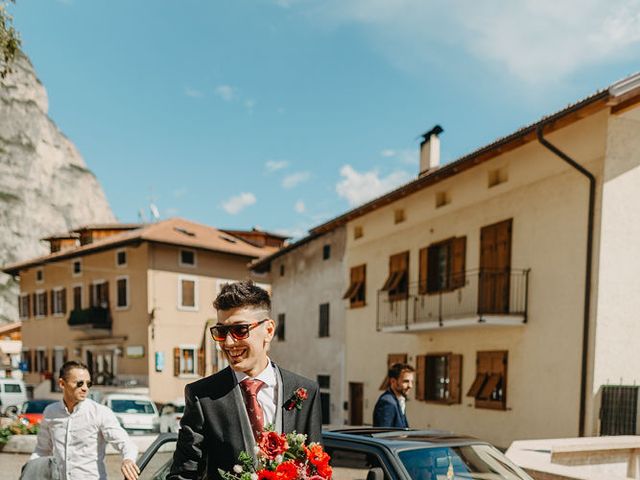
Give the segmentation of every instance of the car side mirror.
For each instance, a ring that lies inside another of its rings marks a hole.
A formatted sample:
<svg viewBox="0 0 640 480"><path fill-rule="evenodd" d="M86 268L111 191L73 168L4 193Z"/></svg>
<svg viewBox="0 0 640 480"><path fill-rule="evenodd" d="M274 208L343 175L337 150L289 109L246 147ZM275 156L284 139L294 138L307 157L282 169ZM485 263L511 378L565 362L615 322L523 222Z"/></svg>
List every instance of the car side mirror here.
<svg viewBox="0 0 640 480"><path fill-rule="evenodd" d="M13 405L8 407L7 407L5 411L5 414L10 417L17 417L18 411L19 410L18 406Z"/></svg>
<svg viewBox="0 0 640 480"><path fill-rule="evenodd" d="M375 467L369 470L367 474L366 480L384 480L384 471L381 469L383 468Z"/></svg>

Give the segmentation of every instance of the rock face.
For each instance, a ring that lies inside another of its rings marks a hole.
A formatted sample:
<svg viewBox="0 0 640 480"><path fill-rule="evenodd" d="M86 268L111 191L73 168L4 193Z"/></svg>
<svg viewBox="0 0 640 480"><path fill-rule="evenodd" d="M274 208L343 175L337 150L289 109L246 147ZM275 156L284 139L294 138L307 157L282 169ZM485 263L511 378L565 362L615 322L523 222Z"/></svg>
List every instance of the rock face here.
<svg viewBox="0 0 640 480"><path fill-rule="evenodd" d="M86 165L75 146L64 136L48 116L48 97L28 58L22 54L14 64L14 72L4 80L0 79L0 265L28 259L48 253L48 245L38 240L55 233L65 232L84 224L115 221L114 216L98 181ZM0 323L18 320L17 303L18 287L17 282L7 275L0 273Z"/></svg>

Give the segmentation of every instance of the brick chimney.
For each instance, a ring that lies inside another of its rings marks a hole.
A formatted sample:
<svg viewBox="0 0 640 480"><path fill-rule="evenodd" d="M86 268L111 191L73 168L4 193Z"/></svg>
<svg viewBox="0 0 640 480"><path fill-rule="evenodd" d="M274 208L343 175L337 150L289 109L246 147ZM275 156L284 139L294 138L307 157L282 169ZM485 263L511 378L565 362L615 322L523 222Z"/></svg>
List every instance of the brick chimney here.
<svg viewBox="0 0 640 480"><path fill-rule="evenodd" d="M443 128L439 125L435 125L431 130L422 135L423 139L420 145L420 167L419 176L421 176L433 169L438 167L440 162L440 143L438 135L443 132Z"/></svg>

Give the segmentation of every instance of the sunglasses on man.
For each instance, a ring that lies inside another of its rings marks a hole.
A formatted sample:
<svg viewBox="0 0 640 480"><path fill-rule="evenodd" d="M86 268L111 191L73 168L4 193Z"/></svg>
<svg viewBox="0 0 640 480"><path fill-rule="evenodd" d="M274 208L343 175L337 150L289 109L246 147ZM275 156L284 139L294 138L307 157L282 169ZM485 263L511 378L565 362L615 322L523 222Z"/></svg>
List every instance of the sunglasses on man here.
<svg viewBox="0 0 640 480"><path fill-rule="evenodd" d="M92 386L92 381L88 381L80 380L75 383L75 387L76 389L81 388L86 384L87 388L91 388Z"/></svg>
<svg viewBox="0 0 640 480"><path fill-rule="evenodd" d="M216 325L209 328L213 339L218 342L224 342L229 334L236 340L242 340L248 338L251 333L249 332L270 319L265 319L260 321L251 323L227 325Z"/></svg>

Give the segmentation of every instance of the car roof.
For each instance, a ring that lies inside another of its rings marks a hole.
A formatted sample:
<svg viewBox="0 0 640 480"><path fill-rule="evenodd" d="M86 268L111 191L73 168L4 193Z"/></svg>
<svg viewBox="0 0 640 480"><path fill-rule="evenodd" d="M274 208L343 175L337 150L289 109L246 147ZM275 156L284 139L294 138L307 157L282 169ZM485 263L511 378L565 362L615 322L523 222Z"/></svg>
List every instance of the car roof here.
<svg viewBox="0 0 640 480"><path fill-rule="evenodd" d="M472 437L457 434L442 430L428 430L370 427L352 427L327 430L323 432L324 439L343 440L366 444L373 444L382 445L396 450L405 449L450 446L457 446L482 443L488 443Z"/></svg>
<svg viewBox="0 0 640 480"><path fill-rule="evenodd" d="M142 400L152 402L152 400L148 396L140 394L113 393L109 393L104 395L103 399L108 400L138 400L138 401Z"/></svg>

